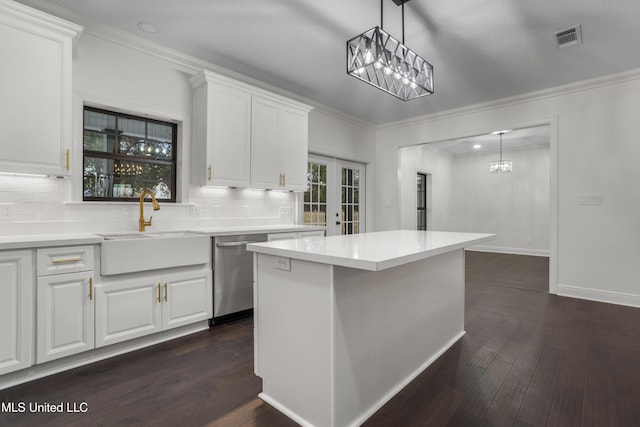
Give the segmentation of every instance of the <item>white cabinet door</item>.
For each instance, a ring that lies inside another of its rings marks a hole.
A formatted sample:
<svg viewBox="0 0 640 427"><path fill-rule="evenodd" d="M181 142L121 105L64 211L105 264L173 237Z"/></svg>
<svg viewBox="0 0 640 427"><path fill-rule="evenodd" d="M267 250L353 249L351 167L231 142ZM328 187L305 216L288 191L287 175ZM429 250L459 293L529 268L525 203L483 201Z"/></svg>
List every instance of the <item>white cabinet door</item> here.
<svg viewBox="0 0 640 427"><path fill-rule="evenodd" d="M0 6L0 56L3 64L0 82L0 116L2 120L3 141L7 141L0 151L0 171L60 175L68 175L70 168L70 154L68 150L72 132L71 104L72 90L72 39L82 28L14 2L3 2Z"/></svg>
<svg viewBox="0 0 640 427"><path fill-rule="evenodd" d="M203 186L215 186L248 187L250 182L251 116L251 96L248 92L230 85L219 82L209 73L203 73L191 82L194 88L193 149L193 183Z"/></svg>
<svg viewBox="0 0 640 427"><path fill-rule="evenodd" d="M255 188L277 189L303 191L307 189L308 127L308 111L294 108L275 101L254 96L252 100L252 141L251 186Z"/></svg>
<svg viewBox="0 0 640 427"><path fill-rule="evenodd" d="M32 340L33 334L32 313L33 277L33 259L31 251L9 251L0 253L0 375L29 367L32 363Z"/></svg>
<svg viewBox="0 0 640 427"><path fill-rule="evenodd" d="M157 276L152 278L145 278L131 279L105 284L100 284L95 286L96 310L95 324L96 332L96 348L123 341L161 331L162 296L161 277Z"/></svg>
<svg viewBox="0 0 640 427"><path fill-rule="evenodd" d="M251 130L252 136L251 159L251 188L280 189L284 187L284 173L282 165L282 151L280 133L280 105L269 100L254 96L252 100L252 126Z"/></svg>
<svg viewBox="0 0 640 427"><path fill-rule="evenodd" d="M89 350L94 348L94 326L93 271L72 273L38 277L37 282L37 330L36 357L37 363L41 363Z"/></svg>
<svg viewBox="0 0 640 427"><path fill-rule="evenodd" d="M203 270L195 272L189 272L169 274L163 275L162 316L162 320L163 330L189 324L203 320L207 320L213 317L212 296L212 274L211 270Z"/></svg>
<svg viewBox="0 0 640 427"><path fill-rule="evenodd" d="M305 191L307 187L308 136L308 112L286 107L281 110L281 129L282 147L281 157L284 161L283 171L284 177L284 187L289 190L298 191Z"/></svg>

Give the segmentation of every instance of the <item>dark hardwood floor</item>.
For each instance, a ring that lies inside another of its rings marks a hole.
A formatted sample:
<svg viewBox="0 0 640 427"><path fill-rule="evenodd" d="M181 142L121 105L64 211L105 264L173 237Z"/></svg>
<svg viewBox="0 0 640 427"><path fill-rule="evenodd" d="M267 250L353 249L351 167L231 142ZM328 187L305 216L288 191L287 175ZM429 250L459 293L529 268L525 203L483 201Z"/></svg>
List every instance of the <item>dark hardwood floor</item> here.
<svg viewBox="0 0 640 427"><path fill-rule="evenodd" d="M636 426L640 421L640 310L631 308L548 295L546 278L540 286L540 277L546 275L545 258L469 253L466 292L466 335L438 360L366 422L365 426L615 426ZM1 391L0 402L88 403L87 413L41 414L18 414L0 413L0 426L205 426L296 426L293 422L255 397L261 389L261 381L253 375L252 319L245 319L215 327L211 330Z"/></svg>

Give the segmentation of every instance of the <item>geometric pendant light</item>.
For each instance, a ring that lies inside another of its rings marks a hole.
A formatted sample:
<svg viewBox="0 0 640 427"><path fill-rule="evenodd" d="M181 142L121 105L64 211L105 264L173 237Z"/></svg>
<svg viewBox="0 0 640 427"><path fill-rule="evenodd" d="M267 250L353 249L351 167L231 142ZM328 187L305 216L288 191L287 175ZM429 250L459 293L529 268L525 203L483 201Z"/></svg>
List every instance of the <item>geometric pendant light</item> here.
<svg viewBox="0 0 640 427"><path fill-rule="evenodd" d="M495 161L490 161L490 172L495 173L507 173L511 172L513 168L512 161L508 160L502 160L502 135L510 130L503 130L501 131L493 132L492 134L500 134L500 159Z"/></svg>
<svg viewBox="0 0 640 427"><path fill-rule="evenodd" d="M347 74L352 76L405 101L428 95L434 93L433 72L433 66L413 51L404 45L404 4L410 0L393 0L395 4L402 7L402 43L383 30L383 9L381 0L380 4L381 12L381 22L379 27L377 26L347 41Z"/></svg>

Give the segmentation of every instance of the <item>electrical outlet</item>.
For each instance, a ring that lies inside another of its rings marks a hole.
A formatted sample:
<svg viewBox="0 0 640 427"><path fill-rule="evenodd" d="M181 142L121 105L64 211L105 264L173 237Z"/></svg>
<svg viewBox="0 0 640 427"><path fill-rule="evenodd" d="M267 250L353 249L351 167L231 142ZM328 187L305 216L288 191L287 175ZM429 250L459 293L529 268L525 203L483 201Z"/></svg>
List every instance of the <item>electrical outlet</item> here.
<svg viewBox="0 0 640 427"><path fill-rule="evenodd" d="M13 212L14 204L12 203L0 203L0 217L3 218L9 218L13 217Z"/></svg>
<svg viewBox="0 0 640 427"><path fill-rule="evenodd" d="M602 205L603 203L603 199L602 194L598 193L593 193L589 194L579 194L578 199L578 204L581 205Z"/></svg>
<svg viewBox="0 0 640 427"><path fill-rule="evenodd" d="M243 206L243 209L242 214L244 218L249 217L249 206Z"/></svg>
<svg viewBox="0 0 640 427"><path fill-rule="evenodd" d="M280 207L279 210L279 216L282 217L288 217L292 215L292 209L289 207Z"/></svg>

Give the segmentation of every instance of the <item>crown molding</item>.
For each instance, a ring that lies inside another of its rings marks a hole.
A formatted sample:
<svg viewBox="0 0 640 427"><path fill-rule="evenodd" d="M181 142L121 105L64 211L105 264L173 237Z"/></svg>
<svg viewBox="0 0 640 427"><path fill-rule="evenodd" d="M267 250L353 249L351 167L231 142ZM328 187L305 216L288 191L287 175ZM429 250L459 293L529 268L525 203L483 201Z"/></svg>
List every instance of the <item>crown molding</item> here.
<svg viewBox="0 0 640 427"><path fill-rule="evenodd" d="M459 108L398 121L379 125L375 128L379 131L391 130L436 121L510 106L569 94L627 82L640 79L640 67L622 72L549 88L537 91L477 104L470 105Z"/></svg>
<svg viewBox="0 0 640 427"><path fill-rule="evenodd" d="M310 101L311 104L316 108L313 110L318 112L331 117L335 119L340 120L354 126L359 127L367 131L376 132L378 127L374 124L365 121L361 119L338 110L328 106Z"/></svg>
<svg viewBox="0 0 640 427"><path fill-rule="evenodd" d="M3 10L3 14L14 16L15 14L19 14L22 16L27 16L45 28L70 37L75 40L83 32L83 27L69 20L59 17L11 0L0 0L0 10Z"/></svg>

